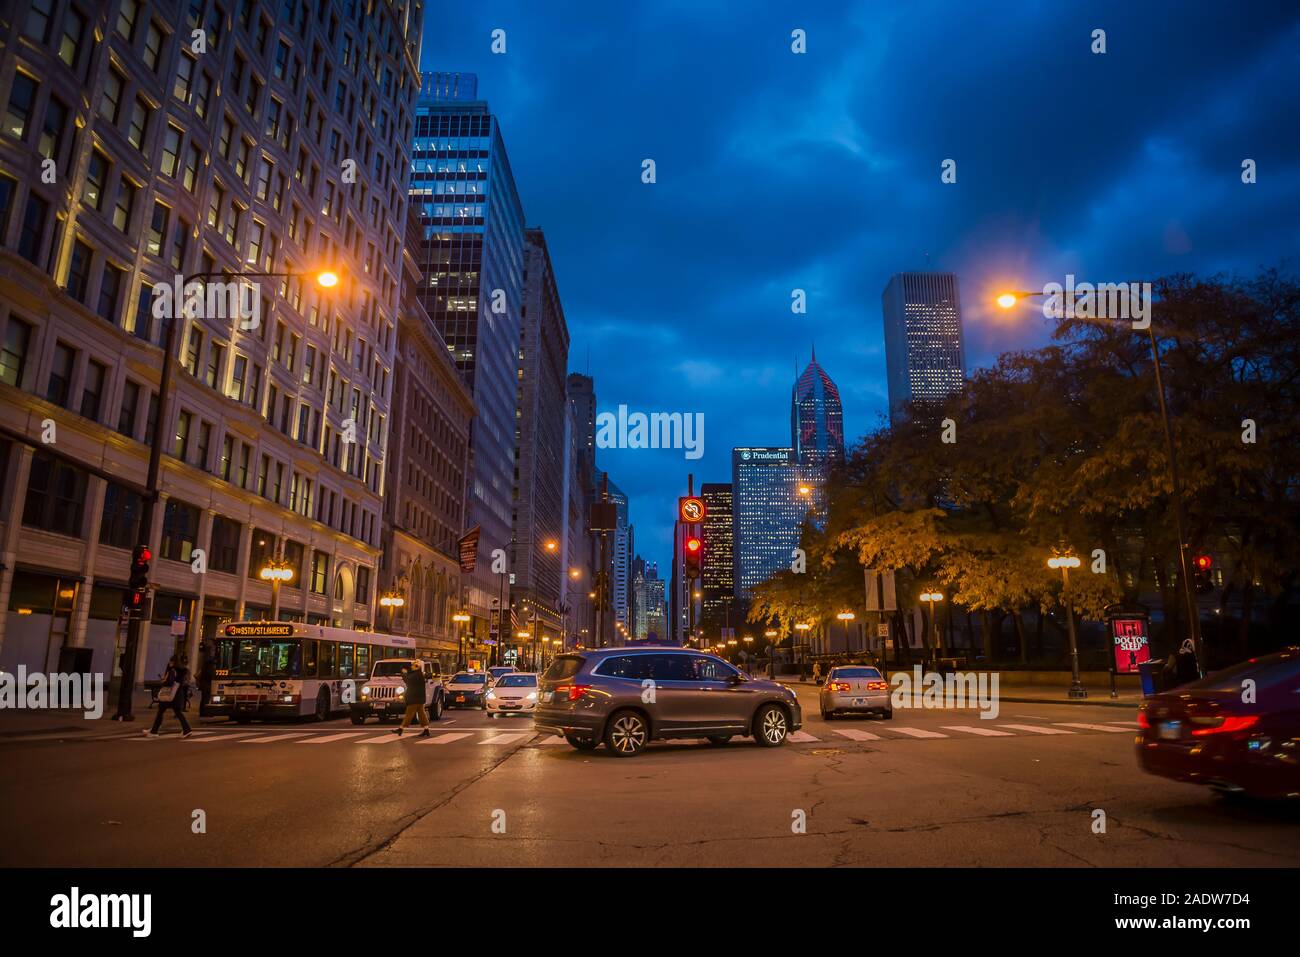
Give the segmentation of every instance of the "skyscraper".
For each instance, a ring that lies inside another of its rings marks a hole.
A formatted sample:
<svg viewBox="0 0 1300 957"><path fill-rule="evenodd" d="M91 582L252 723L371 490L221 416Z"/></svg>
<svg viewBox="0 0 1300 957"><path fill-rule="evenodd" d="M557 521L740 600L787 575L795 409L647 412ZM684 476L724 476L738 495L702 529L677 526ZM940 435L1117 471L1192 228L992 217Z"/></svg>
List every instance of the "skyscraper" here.
<svg viewBox="0 0 1300 957"><path fill-rule="evenodd" d="M560 606L564 554L558 544L564 536L567 511L565 500L565 422L570 412L565 389L569 334L545 237L540 229L527 229L525 236L524 300L521 315L522 332L518 352L515 488L513 506L514 547L510 567L514 575L511 600L528 598L541 628L537 637L558 638L564 628ZM554 551L545 548L547 542L558 543Z"/></svg>
<svg viewBox="0 0 1300 957"><path fill-rule="evenodd" d="M92 649L91 671L112 675L122 646L118 618L126 596L132 547L144 543L153 551L151 612L132 678L157 674L174 652L196 659L199 637L213 635L222 619L269 616L274 598L259 570L277 556L294 569L279 594L278 618L349 627L372 626L402 277L409 147L421 26L419 4L323 2L281 31L265 4L141 3L29 3L4 5L0 66L0 103L9 104L0 149L0 453L4 494L0 568L0 668L55 669L61 647ZM160 295L186 277L223 271L293 274L255 277L245 318L207 309L183 310ZM165 433L157 502L145 484L156 422ZM158 399L169 328L176 363L166 404ZM299 273L326 262L341 279L331 292ZM58 441L46 444L31 423L55 421ZM139 541L144 508L153 508L151 541ZM365 158L354 178L343 175L346 157ZM190 40L199 32L207 50L196 57ZM199 549L206 557L206 573L194 574Z"/></svg>
<svg viewBox="0 0 1300 957"><path fill-rule="evenodd" d="M845 454L844 430L841 403L838 389L827 373L817 362L814 348L810 362L793 386L791 416L792 446L796 460L803 465L825 464L831 465L843 462Z"/></svg>
<svg viewBox="0 0 1300 957"><path fill-rule="evenodd" d="M664 605L664 582L659 578L656 564L642 562L633 580L635 615L633 634L635 638L664 640L668 638L667 631L667 620Z"/></svg>
<svg viewBox="0 0 1300 957"><path fill-rule="evenodd" d="M705 504L705 517L702 528L703 556L701 564L701 580L702 600L701 623L706 638L717 638L719 628L728 625L736 628L735 591L733 536L733 497L731 483L703 483L701 487L701 496Z"/></svg>
<svg viewBox="0 0 1300 957"><path fill-rule="evenodd" d="M782 569L790 567L793 549L799 545L801 523L810 509L807 500L799 494L799 487L806 480L805 471L795 459L791 448L748 447L733 449L733 545L735 557L735 595L741 599L749 598L754 587Z"/></svg>
<svg viewBox="0 0 1300 957"><path fill-rule="evenodd" d="M965 370L964 351L957 277L951 273L899 273L892 277L882 295L882 303L886 352L887 381L891 420L897 415L907 401L940 401L963 387Z"/></svg>
<svg viewBox="0 0 1300 957"><path fill-rule="evenodd" d="M478 99L475 77L466 74L424 73L416 111L410 195L421 215L423 232L415 260L426 280L421 299L471 388L477 412L471 434L471 468L468 524L481 526L480 559L474 575L468 578L466 599L476 632L485 631L499 584L486 557L495 548L507 548L511 540L516 431L515 427L524 247L523 214L498 121L484 101Z"/></svg>

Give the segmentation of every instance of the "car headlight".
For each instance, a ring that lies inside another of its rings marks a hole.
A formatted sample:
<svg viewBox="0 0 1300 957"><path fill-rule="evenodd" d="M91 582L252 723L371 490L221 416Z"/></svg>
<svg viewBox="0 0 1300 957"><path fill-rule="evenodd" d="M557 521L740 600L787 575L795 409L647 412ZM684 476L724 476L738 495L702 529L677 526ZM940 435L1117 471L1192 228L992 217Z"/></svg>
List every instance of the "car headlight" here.
<svg viewBox="0 0 1300 957"><path fill-rule="evenodd" d="M485 694L487 698L491 699L495 698L495 694L494 691L489 691Z"/></svg>
<svg viewBox="0 0 1300 957"><path fill-rule="evenodd" d="M362 687L360 692L362 696L368 696L371 692L370 686L366 685Z"/></svg>
<svg viewBox="0 0 1300 957"><path fill-rule="evenodd" d="M530 692L527 696L527 700L536 700L538 696L536 691Z"/></svg>
<svg viewBox="0 0 1300 957"><path fill-rule="evenodd" d="M395 692L397 696L403 696L405 691L404 687L398 688Z"/></svg>

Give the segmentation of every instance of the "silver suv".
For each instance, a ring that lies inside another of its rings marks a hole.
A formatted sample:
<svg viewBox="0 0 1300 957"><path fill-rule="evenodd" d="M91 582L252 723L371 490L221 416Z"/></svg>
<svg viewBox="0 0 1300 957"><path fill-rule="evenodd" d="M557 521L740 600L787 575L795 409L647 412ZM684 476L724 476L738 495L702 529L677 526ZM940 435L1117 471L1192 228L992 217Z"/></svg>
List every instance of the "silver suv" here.
<svg viewBox="0 0 1300 957"><path fill-rule="evenodd" d="M774 681L748 678L727 662L710 654L678 647L592 649L557 656L541 679L534 727L540 732L561 735L577 750L593 750L603 741L612 754L629 757L640 753L651 739L704 738L714 745L725 745L734 735L752 736L758 744L771 747L782 744L789 733L801 727L801 708L793 691Z"/></svg>

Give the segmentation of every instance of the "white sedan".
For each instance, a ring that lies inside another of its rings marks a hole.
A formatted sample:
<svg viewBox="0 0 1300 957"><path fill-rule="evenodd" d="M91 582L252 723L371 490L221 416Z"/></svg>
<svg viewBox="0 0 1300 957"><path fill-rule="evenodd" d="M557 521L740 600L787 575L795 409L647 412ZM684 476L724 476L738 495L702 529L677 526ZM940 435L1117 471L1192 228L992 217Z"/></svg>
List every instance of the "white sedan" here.
<svg viewBox="0 0 1300 957"><path fill-rule="evenodd" d="M537 706L538 694L538 677L537 673L513 672L501 676L487 693L485 697L487 711L494 717L504 714L534 712Z"/></svg>

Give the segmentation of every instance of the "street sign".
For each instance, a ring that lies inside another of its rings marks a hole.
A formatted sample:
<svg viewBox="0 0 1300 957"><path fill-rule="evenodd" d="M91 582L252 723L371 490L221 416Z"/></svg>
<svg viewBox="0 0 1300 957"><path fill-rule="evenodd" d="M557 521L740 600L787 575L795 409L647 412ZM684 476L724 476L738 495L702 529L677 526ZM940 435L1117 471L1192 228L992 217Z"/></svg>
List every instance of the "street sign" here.
<svg viewBox="0 0 1300 957"><path fill-rule="evenodd" d="M885 638L889 638L889 627L888 623L879 623L877 630L878 637Z"/></svg>
<svg viewBox="0 0 1300 957"><path fill-rule="evenodd" d="M679 517L682 522L688 524L695 524L703 521L706 514L706 507L702 498L690 496L679 498Z"/></svg>
<svg viewBox="0 0 1300 957"><path fill-rule="evenodd" d="M864 573L866 592L866 609L869 611L886 612L898 610L895 585L895 576L893 570L883 570L865 569Z"/></svg>
<svg viewBox="0 0 1300 957"><path fill-rule="evenodd" d="M181 637L185 636L187 628L187 619L183 616L173 616L171 620L170 635L174 637Z"/></svg>

